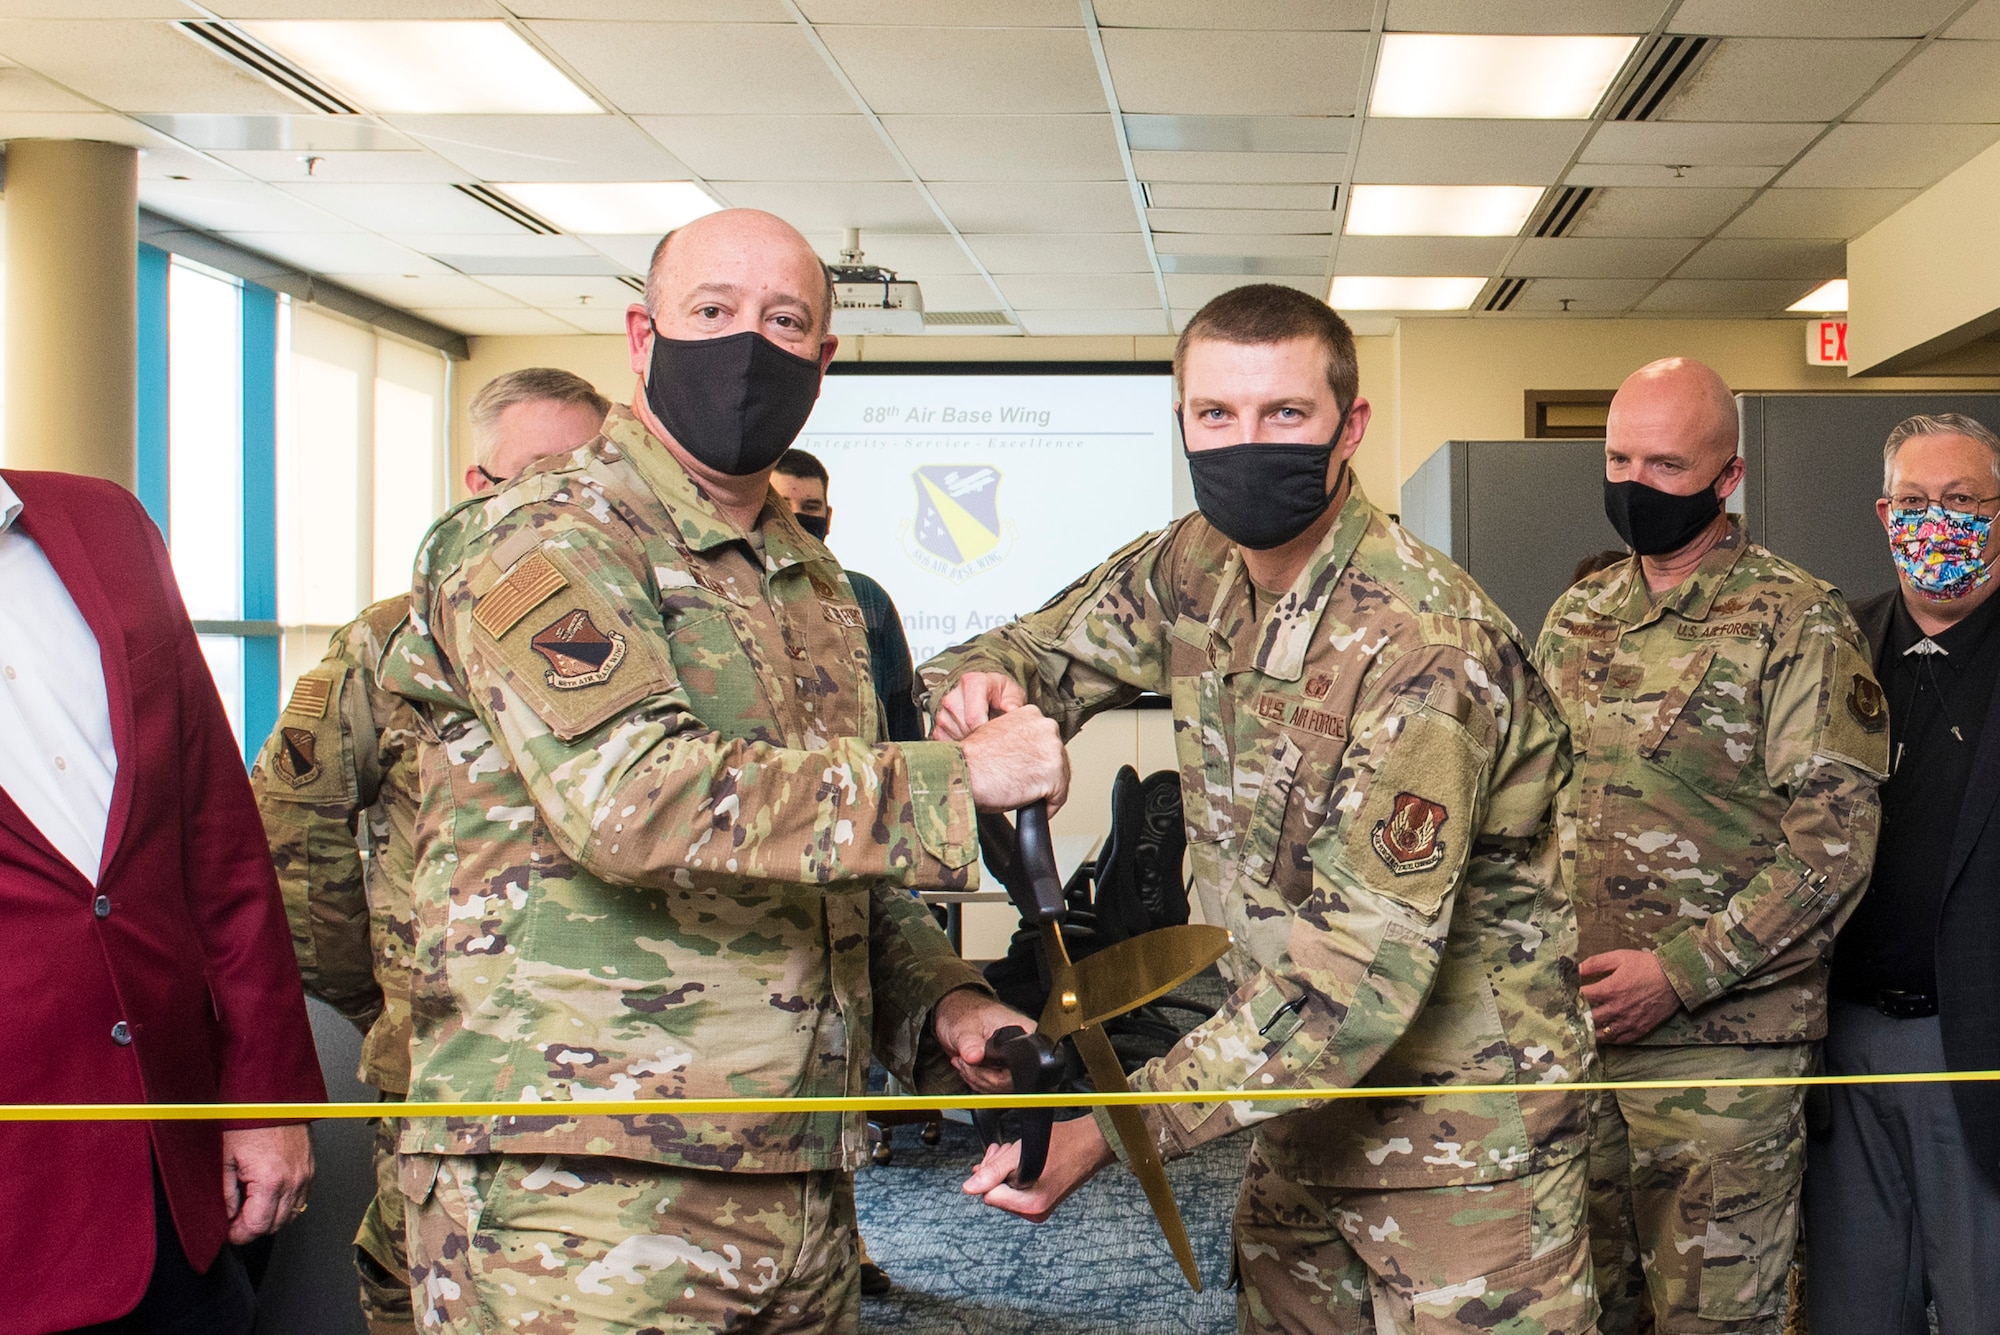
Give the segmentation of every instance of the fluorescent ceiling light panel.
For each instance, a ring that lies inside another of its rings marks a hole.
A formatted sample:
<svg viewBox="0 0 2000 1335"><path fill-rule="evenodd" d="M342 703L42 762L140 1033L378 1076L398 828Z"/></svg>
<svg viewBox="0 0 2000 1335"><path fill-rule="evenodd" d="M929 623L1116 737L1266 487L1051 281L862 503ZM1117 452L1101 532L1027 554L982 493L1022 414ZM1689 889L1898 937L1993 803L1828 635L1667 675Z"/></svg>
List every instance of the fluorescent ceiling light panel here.
<svg viewBox="0 0 2000 1335"><path fill-rule="evenodd" d="M364 109L380 113L433 114L596 114L603 109L512 28L500 21L309 20L301 21L239 21L236 26L313 75L336 87Z"/></svg>
<svg viewBox="0 0 2000 1335"><path fill-rule="evenodd" d="M576 234L633 234L660 235L722 208L710 195L690 181L664 182L595 182L495 183L490 186L567 233Z"/></svg>
<svg viewBox="0 0 2000 1335"><path fill-rule="evenodd" d="M1639 39L1631 36L1546 36L1392 33L1383 34L1369 114L1384 117L1583 119L1591 116Z"/></svg>
<svg viewBox="0 0 2000 1335"><path fill-rule="evenodd" d="M1787 308L1790 312L1821 313L1845 313L1848 309L1848 279L1842 278L1827 281Z"/></svg>
<svg viewBox="0 0 2000 1335"><path fill-rule="evenodd" d="M1345 227L1346 234L1388 236L1512 236L1519 232L1545 191L1540 186L1453 186L1358 184L1352 187Z"/></svg>
<svg viewBox="0 0 2000 1335"><path fill-rule="evenodd" d="M1461 310L1470 307L1487 280L1480 277L1409 277L1341 275L1333 279L1327 302L1337 310Z"/></svg>

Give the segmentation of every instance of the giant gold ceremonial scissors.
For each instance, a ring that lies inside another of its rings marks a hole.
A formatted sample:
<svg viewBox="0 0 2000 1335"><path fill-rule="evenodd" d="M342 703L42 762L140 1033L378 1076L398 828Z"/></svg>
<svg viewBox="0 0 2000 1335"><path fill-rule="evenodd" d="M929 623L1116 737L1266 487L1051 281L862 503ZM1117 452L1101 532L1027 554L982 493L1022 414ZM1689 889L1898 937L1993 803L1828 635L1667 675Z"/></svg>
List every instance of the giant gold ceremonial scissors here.
<svg viewBox="0 0 2000 1335"><path fill-rule="evenodd" d="M1182 925L1147 931L1072 963L1060 930L1065 905L1044 803L1036 802L1019 810L1011 830L1004 816L986 815L979 818L987 836L997 847L1017 849L1017 862L1000 875L1024 920L1038 929L1052 989L1034 1035L995 1033L996 1045L1014 1073L1017 1093L1052 1087L1063 1073L1053 1046L1068 1037L1100 1093L1129 1091L1127 1077L1102 1023L1166 994L1219 959L1231 945L1228 931L1214 926ZM1195 1292L1202 1291L1198 1268L1162 1160L1137 1106L1112 1106L1105 1111L1180 1268ZM1045 1164L1053 1112L1029 1120L1013 1185L1032 1186ZM992 1138L990 1124L982 1123L982 1132Z"/></svg>

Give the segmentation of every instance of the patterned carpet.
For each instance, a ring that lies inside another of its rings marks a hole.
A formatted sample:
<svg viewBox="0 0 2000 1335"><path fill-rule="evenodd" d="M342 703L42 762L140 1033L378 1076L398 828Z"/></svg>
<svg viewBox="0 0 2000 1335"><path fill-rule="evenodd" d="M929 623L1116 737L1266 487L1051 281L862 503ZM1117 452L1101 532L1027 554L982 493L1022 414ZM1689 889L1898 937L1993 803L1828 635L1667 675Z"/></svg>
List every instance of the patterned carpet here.
<svg viewBox="0 0 2000 1335"><path fill-rule="evenodd" d="M948 1121L940 1146L924 1146L915 1126L894 1129L894 1163L865 1169L856 1177L857 1208L871 1257L897 1281L889 1296L864 1300L862 1329L930 1335L1102 1335L1131 1331L1202 1335L1235 1331L1234 1300L1228 1286L1228 1225L1248 1146L1241 1138L1226 1139L1168 1167L1207 1290L1191 1294L1150 1214L1142 1191L1127 1171L1114 1165L1078 1192L1045 1224L1038 1226L989 1208L960 1192L959 1186L983 1152L971 1126Z"/></svg>

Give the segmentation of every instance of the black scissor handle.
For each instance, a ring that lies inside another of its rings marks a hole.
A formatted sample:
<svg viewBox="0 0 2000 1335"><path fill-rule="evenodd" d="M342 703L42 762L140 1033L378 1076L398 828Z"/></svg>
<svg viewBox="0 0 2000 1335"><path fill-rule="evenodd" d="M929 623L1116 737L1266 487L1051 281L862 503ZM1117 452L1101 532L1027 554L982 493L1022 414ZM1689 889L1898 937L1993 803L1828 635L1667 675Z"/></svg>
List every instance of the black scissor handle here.
<svg viewBox="0 0 2000 1335"><path fill-rule="evenodd" d="M1015 1093L1046 1093L1058 1088L1067 1073L1068 1064L1060 1046L1039 1033L1028 1033L1018 1026L1008 1026L995 1031L987 1041L988 1052L1004 1061L1010 1072ZM1054 1116L1051 1108L1016 1109L1022 1125L1021 1150L1018 1168L1008 1177L1008 1184L1020 1190L1034 1186L1046 1163ZM972 1113L975 1125L987 1145L1005 1143L1002 1108L979 1108Z"/></svg>
<svg viewBox="0 0 2000 1335"><path fill-rule="evenodd" d="M1037 801L1020 808L1011 824L1004 815L989 812L978 817L990 864L1027 924L1038 928L1061 919L1065 906L1045 802Z"/></svg>

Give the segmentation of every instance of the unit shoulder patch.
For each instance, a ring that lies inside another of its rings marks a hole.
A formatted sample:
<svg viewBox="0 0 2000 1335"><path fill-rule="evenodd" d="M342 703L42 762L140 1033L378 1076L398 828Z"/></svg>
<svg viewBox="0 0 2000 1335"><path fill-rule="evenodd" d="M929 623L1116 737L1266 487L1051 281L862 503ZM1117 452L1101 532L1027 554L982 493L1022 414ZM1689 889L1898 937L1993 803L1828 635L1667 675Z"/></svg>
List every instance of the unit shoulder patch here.
<svg viewBox="0 0 2000 1335"><path fill-rule="evenodd" d="M578 607L569 610L536 633L529 643L549 664L544 680L552 687L565 690L579 689L608 682L623 662L626 654L626 639L621 633L600 630L588 610Z"/></svg>
<svg viewBox="0 0 2000 1335"><path fill-rule="evenodd" d="M1441 830L1450 817L1445 806L1409 792L1398 792L1394 799L1391 816L1376 822L1371 833L1371 842L1377 854L1394 875L1401 876L1424 872L1441 864L1446 853Z"/></svg>
<svg viewBox="0 0 2000 1335"><path fill-rule="evenodd" d="M567 585L568 580L541 551L529 553L511 566L498 582L479 599L472 610L472 619L493 638L500 639L536 607Z"/></svg>
<svg viewBox="0 0 2000 1335"><path fill-rule="evenodd" d="M280 729L279 742L273 764L276 775L294 789L304 788L322 774L316 734L310 729L286 726Z"/></svg>
<svg viewBox="0 0 2000 1335"><path fill-rule="evenodd" d="M1850 685L1846 699L1846 706L1851 716L1865 731L1872 734L1881 732L1888 726L1889 718L1885 695L1878 683L1866 674L1856 672L1850 674Z"/></svg>

